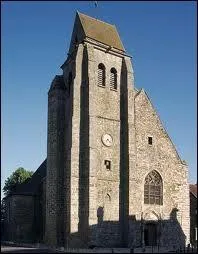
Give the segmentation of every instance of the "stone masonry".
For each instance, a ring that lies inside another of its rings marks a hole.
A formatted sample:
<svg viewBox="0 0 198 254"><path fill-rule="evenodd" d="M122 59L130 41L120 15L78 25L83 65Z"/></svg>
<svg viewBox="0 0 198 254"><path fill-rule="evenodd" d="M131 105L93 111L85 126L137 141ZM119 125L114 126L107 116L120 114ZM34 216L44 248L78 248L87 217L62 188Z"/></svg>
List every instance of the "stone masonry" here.
<svg viewBox="0 0 198 254"><path fill-rule="evenodd" d="M163 126L148 96L143 89L137 91L134 86L134 78L131 57L127 55L115 27L111 25L82 14L77 13L67 59L62 66L63 74L55 77L48 93L48 139L46 189L46 211L45 240L48 245L79 247L95 246L106 247L137 247L151 244L148 232L153 232L152 244L176 248L189 243L189 203L188 172L187 165L180 158L171 140ZM146 175L155 170L162 179L162 204L153 203L145 204L144 199L144 187ZM104 65L105 87L99 83L99 64ZM117 88L111 88L112 68L116 69L116 76ZM149 136L152 140L152 144L147 143ZM109 146L106 142L111 142Z"/></svg>

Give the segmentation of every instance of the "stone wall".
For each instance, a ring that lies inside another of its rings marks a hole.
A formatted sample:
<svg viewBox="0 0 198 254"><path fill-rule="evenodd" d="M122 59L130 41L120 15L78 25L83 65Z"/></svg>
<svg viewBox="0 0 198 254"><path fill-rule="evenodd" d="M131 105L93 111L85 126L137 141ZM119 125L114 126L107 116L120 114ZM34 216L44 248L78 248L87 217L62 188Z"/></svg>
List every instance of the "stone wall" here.
<svg viewBox="0 0 198 254"><path fill-rule="evenodd" d="M120 56L116 56L88 44L88 63L89 85L89 132L90 154L90 175L89 177L90 189L89 193L90 197L90 205L89 212L90 216L89 224L91 228L89 243L98 246L110 246L118 244L120 241L119 209L120 197L120 129L120 95L122 58ZM105 67L105 86L98 86L98 66L101 62ZM112 90L110 87L110 72L111 68L115 68L117 72L117 90ZM113 140L112 145L107 148L102 141L102 136L105 134L109 134ZM105 163L107 159L111 164L110 169L107 169Z"/></svg>
<svg viewBox="0 0 198 254"><path fill-rule="evenodd" d="M86 231L86 225L83 230L83 224L82 226L83 217L86 223L86 212L83 212L79 204L80 200L80 195L84 193L82 188L80 192L80 168L83 162L79 160L81 151L80 144L83 138L83 134L81 133L81 129L83 129L81 118L80 116L82 112L81 109L81 97L83 77L84 72L81 70L87 66L82 65L83 61L83 45L81 44L76 50L71 57L68 57L68 60L63 68L63 72L65 83L68 84L68 76L70 72L72 76L72 82L70 86L70 94L67 99L66 110L66 126L66 139L65 143L66 151L66 172L65 170L66 177L65 186L66 190L65 201L65 209L66 215L65 219L66 233L66 244L73 246L77 245L82 246L81 240L79 236L81 234L82 236L87 234L83 234L84 230Z"/></svg>
<svg viewBox="0 0 198 254"><path fill-rule="evenodd" d="M46 188L46 215L45 240L48 244L53 245L61 244L64 239L64 202L65 194L63 190L64 188L64 184L65 150L65 112L66 94L66 90L62 76L56 76L52 83L48 96L48 124L47 165Z"/></svg>
<svg viewBox="0 0 198 254"><path fill-rule="evenodd" d="M120 245L134 247L144 245L144 230L148 225L148 221L156 223L159 235L158 244L165 246L174 245L179 248L189 241L189 218L188 175L187 165L181 160L172 142L162 124L146 93L142 90L135 94L134 87L133 69L129 57L113 54L89 43L79 44L75 51L70 55L63 66L63 74L66 91L55 91L53 96L49 96L48 135L48 165L46 189L46 237L48 243L56 245L79 246L93 245L106 247ZM163 205L144 205L144 183L146 175L155 169L160 174L163 184ZM98 63L104 63L106 75L106 83L104 87L98 85ZM117 70L118 90L110 90L110 71L113 66ZM109 134L113 139L112 145L106 146L102 141L103 134ZM111 161L111 168L107 169L105 160ZM152 137L153 145L148 145L148 137ZM70 73L72 77L72 82L68 82Z"/></svg>
<svg viewBox="0 0 198 254"><path fill-rule="evenodd" d="M145 92L142 90L135 95L135 119L136 155L136 165L135 170L129 169L131 170L130 177L130 190L131 188L130 197L131 202L130 215L135 217L138 222L145 218L145 214L154 213L157 221L161 220L165 222L161 242L162 245L169 245L176 244L179 246L189 242L189 208L188 185L188 174L187 167L181 160L173 144L166 131L162 125L160 120ZM163 205L148 205L144 204L144 181L147 174L153 170L156 170L161 175L163 183ZM131 234L129 242L134 242L135 245L141 245L140 240L136 239L135 234ZM174 209L177 209L176 217L177 227L172 223L171 214ZM153 143L152 145L148 145L148 137L152 137ZM180 226L180 231L181 237L180 239L177 233ZM131 232L134 231L131 225Z"/></svg>
<svg viewBox="0 0 198 254"><path fill-rule="evenodd" d="M190 194L190 241L192 245L197 246L197 244L195 228L197 228L197 197L195 197L191 192Z"/></svg>
<svg viewBox="0 0 198 254"><path fill-rule="evenodd" d="M39 202L38 209L39 209L37 213L39 218L38 221L39 222L38 239L39 242L44 242L45 240L45 232L46 214L46 177L45 177L40 184L40 190L38 202Z"/></svg>
<svg viewBox="0 0 198 254"><path fill-rule="evenodd" d="M34 198L33 196L17 195L10 195L6 200L7 214L7 218L6 225L8 234L7 235L7 239L11 241L28 242L33 242L35 238L34 223L35 210L34 209Z"/></svg>

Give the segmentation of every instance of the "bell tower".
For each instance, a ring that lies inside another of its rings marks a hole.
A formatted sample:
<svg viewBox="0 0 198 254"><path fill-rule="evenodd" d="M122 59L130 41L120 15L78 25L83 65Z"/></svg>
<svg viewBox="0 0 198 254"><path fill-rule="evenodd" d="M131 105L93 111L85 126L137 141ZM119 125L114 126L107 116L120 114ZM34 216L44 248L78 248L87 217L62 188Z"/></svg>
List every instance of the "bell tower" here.
<svg viewBox="0 0 198 254"><path fill-rule="evenodd" d="M129 196L130 172L134 166L134 102L133 71L129 56L127 56L115 26L95 19L77 12L67 59L61 67L64 73L58 79L62 84L54 95L57 102L57 107L53 108L53 99L49 99L48 110L48 141L46 197L47 201L46 224L46 241L59 245L80 246L94 245L107 246L113 246L119 243L123 246L127 246L128 235ZM50 128L57 125L57 133L52 132ZM59 118L52 117L53 113L63 116Z"/></svg>

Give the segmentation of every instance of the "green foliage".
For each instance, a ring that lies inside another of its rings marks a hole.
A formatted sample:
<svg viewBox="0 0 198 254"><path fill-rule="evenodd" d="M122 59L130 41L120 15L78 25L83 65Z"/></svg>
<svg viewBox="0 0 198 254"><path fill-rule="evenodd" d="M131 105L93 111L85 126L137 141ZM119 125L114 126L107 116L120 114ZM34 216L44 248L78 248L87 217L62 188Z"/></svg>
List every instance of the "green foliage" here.
<svg viewBox="0 0 198 254"><path fill-rule="evenodd" d="M3 188L3 191L5 195L7 195L13 191L15 191L17 185L21 184L22 183L33 175L34 172L23 169L25 168L20 167L12 173L10 177L7 178L7 180L5 180L5 184Z"/></svg>

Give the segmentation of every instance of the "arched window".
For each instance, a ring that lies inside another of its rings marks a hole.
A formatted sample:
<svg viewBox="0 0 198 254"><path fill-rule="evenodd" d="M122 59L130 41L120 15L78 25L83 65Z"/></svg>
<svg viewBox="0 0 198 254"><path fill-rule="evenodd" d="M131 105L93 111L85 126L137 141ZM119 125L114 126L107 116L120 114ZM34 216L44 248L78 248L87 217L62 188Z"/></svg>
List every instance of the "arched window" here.
<svg viewBox="0 0 198 254"><path fill-rule="evenodd" d="M104 221L108 221L111 220L112 216L112 206L110 193L109 195L108 192L104 198Z"/></svg>
<svg viewBox="0 0 198 254"><path fill-rule="evenodd" d="M163 186L162 179L160 175L157 171L153 170L146 176L144 184L144 203L147 204L155 204L162 205L163 203Z"/></svg>
<svg viewBox="0 0 198 254"><path fill-rule="evenodd" d="M111 68L110 75L110 88L113 89L117 90L117 72L115 68Z"/></svg>
<svg viewBox="0 0 198 254"><path fill-rule="evenodd" d="M111 197L107 192L105 199L105 203L110 203L111 201Z"/></svg>
<svg viewBox="0 0 198 254"><path fill-rule="evenodd" d="M98 66L98 85L101 86L105 86L105 67L101 62Z"/></svg>

